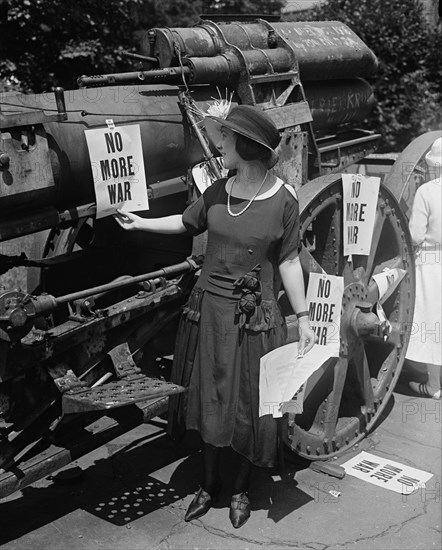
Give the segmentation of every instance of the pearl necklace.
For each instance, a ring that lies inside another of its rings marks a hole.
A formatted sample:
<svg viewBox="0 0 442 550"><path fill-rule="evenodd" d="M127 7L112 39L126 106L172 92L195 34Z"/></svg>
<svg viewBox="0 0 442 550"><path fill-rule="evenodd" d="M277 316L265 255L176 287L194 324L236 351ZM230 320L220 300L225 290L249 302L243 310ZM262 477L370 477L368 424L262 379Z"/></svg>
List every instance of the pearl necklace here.
<svg viewBox="0 0 442 550"><path fill-rule="evenodd" d="M229 215L233 217L237 217L241 215L247 210L258 195L261 190L268 175L268 171L266 171L264 178L261 184L256 192L246 205L240 212L236 213L232 212L231 207L230 199L233 188L233 185L236 181L236 175L235 178L234 178L230 187L230 190L227 195L227 208Z"/></svg>

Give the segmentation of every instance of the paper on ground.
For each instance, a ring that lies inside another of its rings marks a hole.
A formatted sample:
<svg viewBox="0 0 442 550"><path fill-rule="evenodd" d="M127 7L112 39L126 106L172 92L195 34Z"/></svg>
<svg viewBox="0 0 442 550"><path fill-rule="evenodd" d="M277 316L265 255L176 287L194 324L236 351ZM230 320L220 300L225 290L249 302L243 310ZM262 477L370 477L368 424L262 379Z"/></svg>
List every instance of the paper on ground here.
<svg viewBox="0 0 442 550"><path fill-rule="evenodd" d="M305 383L312 373L319 369L333 354L333 346L314 346L303 358L297 358L298 352L298 342L294 342L275 349L262 357L260 364L259 399L259 417L270 413L276 418L282 416L281 405L290 401ZM297 412L302 413L302 395L298 395L297 404Z"/></svg>
<svg viewBox="0 0 442 550"><path fill-rule="evenodd" d="M377 456L363 451L345 463L341 465L349 475L356 477L370 483L405 495L409 495L421 488L425 488L425 484L433 475L433 474L393 461L387 458Z"/></svg>

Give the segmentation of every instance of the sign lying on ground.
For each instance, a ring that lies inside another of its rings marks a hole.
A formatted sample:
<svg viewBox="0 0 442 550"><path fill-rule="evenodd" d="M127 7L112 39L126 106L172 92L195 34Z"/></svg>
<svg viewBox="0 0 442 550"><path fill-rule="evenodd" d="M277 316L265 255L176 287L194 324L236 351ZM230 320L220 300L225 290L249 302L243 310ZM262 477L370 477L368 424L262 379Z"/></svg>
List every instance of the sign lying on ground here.
<svg viewBox="0 0 442 550"><path fill-rule="evenodd" d="M425 483L433 476L433 474L393 461L387 458L377 456L363 451L342 465L346 473L375 485L403 494L408 495L420 488L425 487Z"/></svg>

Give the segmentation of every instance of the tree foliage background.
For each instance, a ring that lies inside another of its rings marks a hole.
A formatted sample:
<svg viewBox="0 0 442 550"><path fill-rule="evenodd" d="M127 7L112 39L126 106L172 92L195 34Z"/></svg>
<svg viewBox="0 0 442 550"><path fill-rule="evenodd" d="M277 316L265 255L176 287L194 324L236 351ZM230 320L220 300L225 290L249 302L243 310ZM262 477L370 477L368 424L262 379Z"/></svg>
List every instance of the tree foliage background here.
<svg viewBox="0 0 442 550"><path fill-rule="evenodd" d="M441 127L442 99L442 36L440 28L432 28L426 22L422 4L415 0L330 0L325 4L319 6L310 13L308 18L314 20L338 20L345 23L374 51L379 61L379 69L376 75L369 80L373 87L377 103L367 122L368 127L383 135L382 150L400 152L414 138L421 134Z"/></svg>
<svg viewBox="0 0 442 550"><path fill-rule="evenodd" d="M279 14L285 0L266 1L262 0L143 0L0 0L0 90L14 90L37 93L49 90L54 84L69 89L76 87L76 78L82 74L98 74L132 70L134 62L124 57L123 50L137 52L138 45L134 37L141 30L146 30L155 26L191 26L197 22L200 14L224 14L228 13L245 14L272 13Z"/></svg>
<svg viewBox="0 0 442 550"><path fill-rule="evenodd" d="M55 85L70 89L76 87L76 78L83 74L95 74L134 70L134 61L124 56L123 51L137 52L136 34L155 26L190 26L198 21L199 14L279 14L286 0L120 0L0 0L0 90L13 90L38 93L49 90ZM307 18L340 20L349 25L377 55L380 61L379 72L371 81L378 102L366 124L383 135L383 151L401 151L415 136L441 125L442 55L441 33L427 26L418 0L330 0L326 4L310 13Z"/></svg>

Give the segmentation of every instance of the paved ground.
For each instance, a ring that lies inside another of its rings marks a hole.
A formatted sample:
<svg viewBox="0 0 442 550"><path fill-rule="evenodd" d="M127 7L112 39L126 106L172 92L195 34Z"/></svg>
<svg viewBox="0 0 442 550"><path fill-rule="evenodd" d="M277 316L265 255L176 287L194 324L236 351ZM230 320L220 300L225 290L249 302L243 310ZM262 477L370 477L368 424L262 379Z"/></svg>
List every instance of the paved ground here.
<svg viewBox="0 0 442 550"><path fill-rule="evenodd" d="M60 479L60 475L44 480L9 497L0 506L0 542L5 550L49 549L114 549L301 549L323 550L344 549L441 549L441 402L412 397L399 385L386 417L376 430L357 446L334 462L343 463L362 450L433 473L426 487L406 496L374 486L349 475L340 480L313 471L301 460L288 462L286 475L281 478L276 471L255 471L251 495L253 510L251 519L240 529L234 530L228 519L228 487L222 493L220 503L201 519L190 523L183 522L184 513L198 485L201 456L189 443L177 453L164 434L164 422L160 419L131 431L77 462L69 471L73 479ZM329 494L330 490L340 491L341 496L336 498ZM224 457L227 470L231 462L227 452Z"/></svg>

